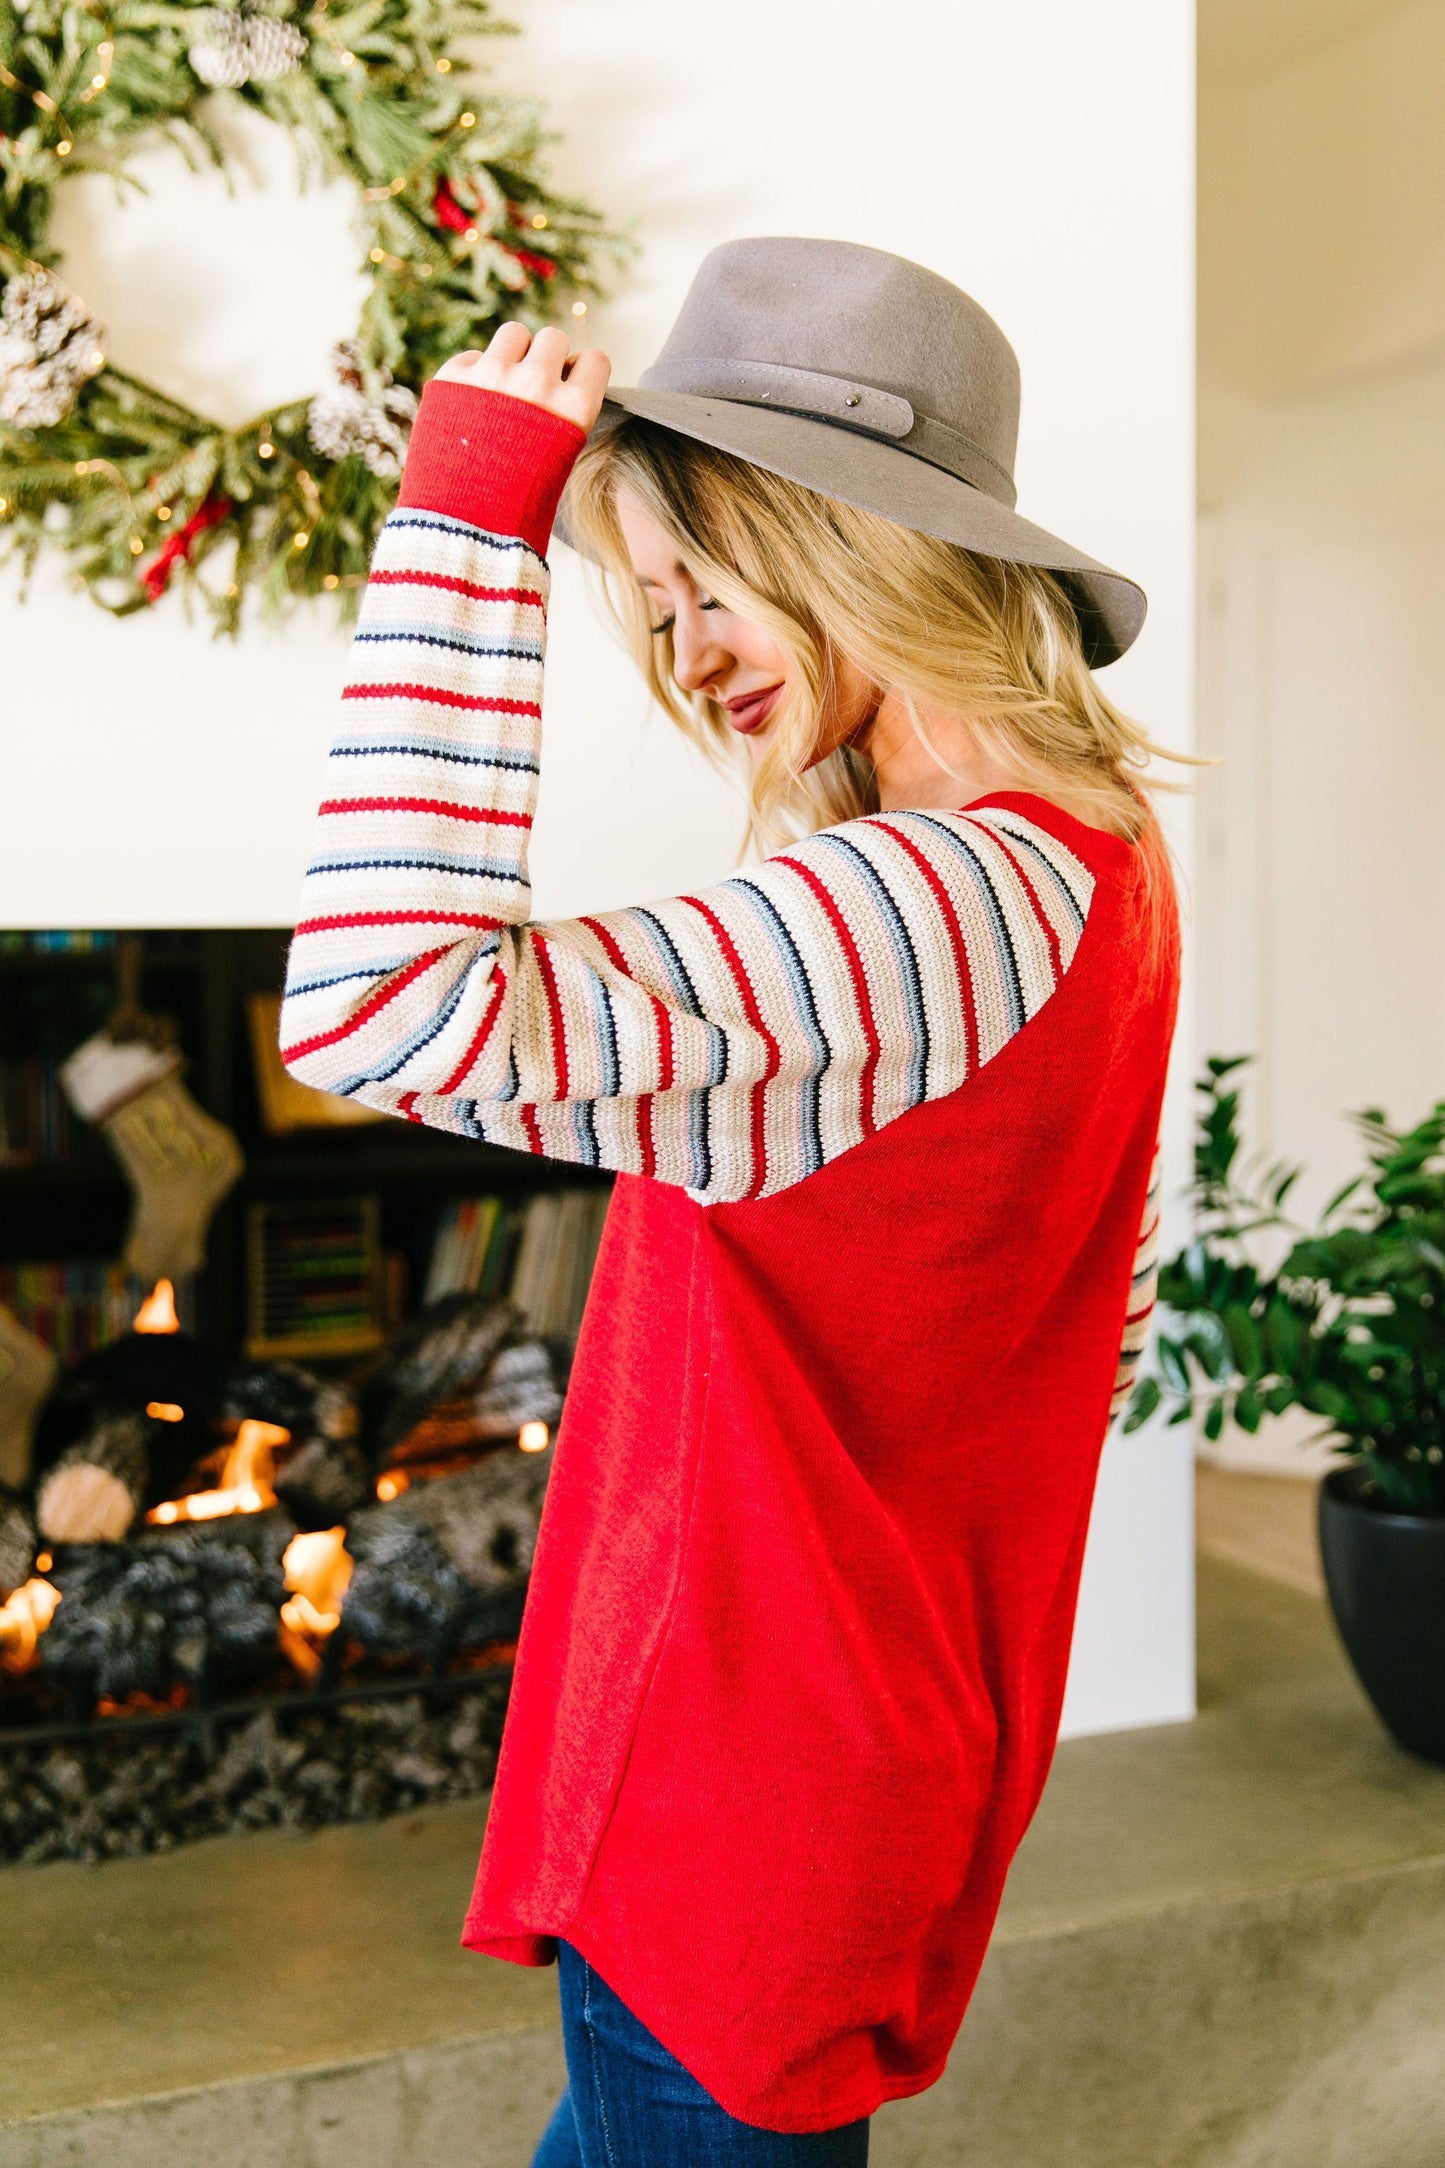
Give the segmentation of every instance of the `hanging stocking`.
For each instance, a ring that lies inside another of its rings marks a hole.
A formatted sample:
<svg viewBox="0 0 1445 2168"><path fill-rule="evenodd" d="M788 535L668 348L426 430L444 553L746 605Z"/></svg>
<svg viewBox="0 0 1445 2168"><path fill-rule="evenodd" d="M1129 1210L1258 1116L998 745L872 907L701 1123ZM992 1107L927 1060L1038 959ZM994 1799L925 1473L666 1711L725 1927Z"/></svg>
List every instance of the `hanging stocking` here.
<svg viewBox="0 0 1445 2168"><path fill-rule="evenodd" d="M133 1187L136 1202L121 1264L144 1281L184 1278L201 1268L210 1221L217 1205L237 1179L245 1162L233 1133L199 1106L178 1075L183 1058L176 1048L161 1048L136 1040L116 1040L104 1031L83 1044L62 1068L62 1080L73 1105L87 1119L103 1127Z"/></svg>
<svg viewBox="0 0 1445 2168"><path fill-rule="evenodd" d="M22 1490L29 1481L35 1417L55 1382L59 1364L52 1350L27 1330L11 1312L0 1305L0 1482Z"/></svg>

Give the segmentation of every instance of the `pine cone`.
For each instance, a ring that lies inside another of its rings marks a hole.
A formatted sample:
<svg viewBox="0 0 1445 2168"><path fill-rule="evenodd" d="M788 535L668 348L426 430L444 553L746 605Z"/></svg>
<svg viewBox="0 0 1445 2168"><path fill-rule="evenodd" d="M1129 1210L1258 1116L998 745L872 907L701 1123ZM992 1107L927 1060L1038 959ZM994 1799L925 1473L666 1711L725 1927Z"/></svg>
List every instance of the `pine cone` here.
<svg viewBox="0 0 1445 2168"><path fill-rule="evenodd" d="M265 15L256 15L249 19L249 79L261 82L278 80L296 71L307 48L308 39L292 25Z"/></svg>
<svg viewBox="0 0 1445 2168"><path fill-rule="evenodd" d="M67 292L46 272L18 274L7 283L0 306L0 419L21 428L53 427L66 418L83 383L104 365L103 328L80 300Z"/></svg>
<svg viewBox="0 0 1445 2168"><path fill-rule="evenodd" d="M382 371L382 388L378 399L369 398L364 388L358 344L353 340L343 340L332 349L331 364L337 381L314 397L308 411L308 437L314 449L322 456L336 461L357 453L371 472L382 479L400 474L417 403L414 393L390 382L389 372Z"/></svg>
<svg viewBox="0 0 1445 2168"><path fill-rule="evenodd" d="M293 25L247 9L207 9L200 14L198 33L187 54L194 73L211 87L236 89L250 81L273 81L296 71L309 42Z"/></svg>
<svg viewBox="0 0 1445 2168"><path fill-rule="evenodd" d="M211 9L200 13L198 34L188 50L188 58L193 71L201 81L214 88L239 88L249 79L250 26L240 11Z"/></svg>

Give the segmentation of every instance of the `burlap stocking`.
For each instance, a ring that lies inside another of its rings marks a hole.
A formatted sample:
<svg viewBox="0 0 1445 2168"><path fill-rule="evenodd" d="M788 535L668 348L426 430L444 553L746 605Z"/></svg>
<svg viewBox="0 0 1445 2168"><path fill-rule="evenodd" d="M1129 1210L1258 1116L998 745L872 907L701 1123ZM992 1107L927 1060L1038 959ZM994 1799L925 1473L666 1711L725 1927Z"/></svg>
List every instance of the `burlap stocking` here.
<svg viewBox="0 0 1445 2168"><path fill-rule="evenodd" d="M9 1310L0 1305L0 1482L22 1489L29 1483L35 1417L54 1384L59 1364L52 1350L27 1330Z"/></svg>
<svg viewBox="0 0 1445 2168"><path fill-rule="evenodd" d="M136 1193L133 1215L121 1263L142 1280L182 1279L202 1267L209 1222L218 1203L238 1178L245 1161L233 1133L198 1105L179 1077L180 1055L101 1035L81 1047L61 1071L69 1094L79 1111L104 1129Z"/></svg>

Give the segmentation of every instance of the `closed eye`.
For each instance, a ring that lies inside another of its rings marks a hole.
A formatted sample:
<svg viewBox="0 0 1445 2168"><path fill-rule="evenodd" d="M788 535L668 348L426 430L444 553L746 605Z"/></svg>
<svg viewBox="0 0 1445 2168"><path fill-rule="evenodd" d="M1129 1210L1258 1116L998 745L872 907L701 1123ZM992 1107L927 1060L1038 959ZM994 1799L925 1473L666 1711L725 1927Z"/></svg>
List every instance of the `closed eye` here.
<svg viewBox="0 0 1445 2168"><path fill-rule="evenodd" d="M675 623L675 612L663 620L651 626L650 630L654 637L671 631ZM699 601L699 609L712 610L724 606L715 598L704 598Z"/></svg>

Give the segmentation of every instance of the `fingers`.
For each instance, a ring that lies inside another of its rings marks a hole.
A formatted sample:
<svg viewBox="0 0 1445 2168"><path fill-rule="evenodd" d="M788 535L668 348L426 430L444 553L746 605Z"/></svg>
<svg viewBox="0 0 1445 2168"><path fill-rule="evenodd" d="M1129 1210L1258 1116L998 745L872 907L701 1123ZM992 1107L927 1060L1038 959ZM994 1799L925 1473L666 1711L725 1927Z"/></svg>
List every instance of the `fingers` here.
<svg viewBox="0 0 1445 2168"><path fill-rule="evenodd" d="M522 321L513 319L499 325L484 351L469 349L452 356L437 373L438 377L491 388L537 403L589 430L600 411L612 364L601 348L588 348L572 354L565 329L549 325L532 332Z"/></svg>

